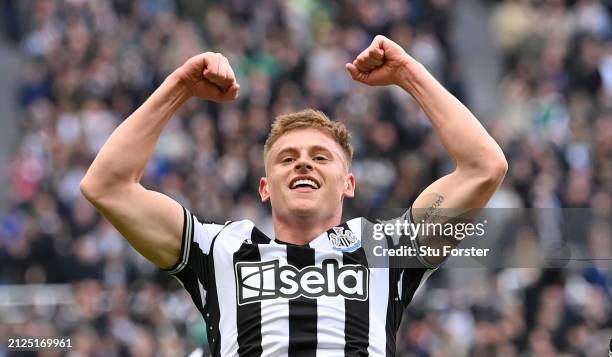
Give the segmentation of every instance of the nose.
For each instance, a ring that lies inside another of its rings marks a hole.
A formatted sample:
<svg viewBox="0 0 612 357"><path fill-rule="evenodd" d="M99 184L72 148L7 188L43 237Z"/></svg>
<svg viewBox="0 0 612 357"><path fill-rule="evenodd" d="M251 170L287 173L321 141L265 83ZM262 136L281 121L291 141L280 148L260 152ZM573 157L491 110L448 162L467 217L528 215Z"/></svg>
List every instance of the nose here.
<svg viewBox="0 0 612 357"><path fill-rule="evenodd" d="M299 172L308 171L312 170L313 168L312 163L304 157L300 157L295 163L294 170Z"/></svg>

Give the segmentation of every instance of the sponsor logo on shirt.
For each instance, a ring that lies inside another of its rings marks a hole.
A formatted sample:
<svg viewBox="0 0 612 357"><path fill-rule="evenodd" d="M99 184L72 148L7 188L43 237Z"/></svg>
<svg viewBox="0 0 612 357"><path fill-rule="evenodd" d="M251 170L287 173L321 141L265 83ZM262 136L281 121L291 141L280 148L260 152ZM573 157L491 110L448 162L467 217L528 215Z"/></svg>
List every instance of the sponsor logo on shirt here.
<svg viewBox="0 0 612 357"><path fill-rule="evenodd" d="M292 265L280 265L278 260L262 262L239 262L235 264L236 285L238 304L242 305L260 301L280 298L293 299L298 297L317 298L323 296L341 296L347 299L365 301L368 297L368 291L369 271L365 266L348 264L340 265L337 260L328 259L323 261L321 267L312 266L299 269Z"/></svg>

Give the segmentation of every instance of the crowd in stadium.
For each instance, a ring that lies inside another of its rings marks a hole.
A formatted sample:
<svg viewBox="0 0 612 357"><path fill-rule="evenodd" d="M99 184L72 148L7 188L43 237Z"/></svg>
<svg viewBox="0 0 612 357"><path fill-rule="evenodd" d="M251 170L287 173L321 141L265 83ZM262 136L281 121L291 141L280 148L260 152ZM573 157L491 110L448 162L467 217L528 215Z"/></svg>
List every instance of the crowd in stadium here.
<svg viewBox="0 0 612 357"><path fill-rule="evenodd" d="M470 105L461 70L452 47L449 34L456 2L448 0L322 1L242 0L220 1L161 0L125 1L117 0L9 1L4 5L13 19L8 30L23 58L23 80L15 95L21 107L18 144L8 171L11 179L9 211L0 212L0 284L69 284L71 303L11 307L10 313L0 305L0 334L73 336L82 355L183 355L206 342L204 323L178 283L140 257L79 193L79 183L90 163L113 129L148 97L167 75L192 55L209 50L225 54L235 71L242 90L236 103L219 105L192 99L169 124L142 181L146 187L162 191L207 220L250 218L267 233L272 232L269 210L256 196L259 178L263 175L262 147L274 116L312 106L349 126L356 151L352 169L357 179L357 198L345 202L345 217L355 217L373 208L407 207L426 186L453 167L419 107L403 91L392 88L376 89L354 83L343 66L369 44L375 34L386 34L422 63L457 97ZM485 2L492 15L491 30L504 63L499 82L500 106L496 117L480 118L503 149L509 164L508 176L490 204L494 207L557 208L593 208L609 212L612 206L612 8L594 0L510 0ZM612 271L605 262L564 269L442 269L431 277L426 290L409 306L398 336L398 356L554 356L563 355L588 356L607 349L612 327ZM611 252L612 223L605 219L594 222L586 238L593 252ZM516 236L526 242L534 237L527 229Z"/></svg>

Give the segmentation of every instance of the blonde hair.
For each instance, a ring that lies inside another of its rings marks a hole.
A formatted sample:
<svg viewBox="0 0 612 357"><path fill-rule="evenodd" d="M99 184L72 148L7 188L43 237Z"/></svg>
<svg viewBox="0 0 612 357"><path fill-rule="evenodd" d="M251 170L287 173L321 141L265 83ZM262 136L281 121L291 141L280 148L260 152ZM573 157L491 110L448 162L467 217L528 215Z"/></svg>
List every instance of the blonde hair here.
<svg viewBox="0 0 612 357"><path fill-rule="evenodd" d="M333 121L322 112L317 110L310 109L306 109L299 112L281 115L276 117L264 146L264 160L275 142L283 135L292 130L311 128L320 130L331 136L332 139L340 145L346 157L347 163L347 167L349 167L353 156L353 148L351 142L351 135L343 123Z"/></svg>

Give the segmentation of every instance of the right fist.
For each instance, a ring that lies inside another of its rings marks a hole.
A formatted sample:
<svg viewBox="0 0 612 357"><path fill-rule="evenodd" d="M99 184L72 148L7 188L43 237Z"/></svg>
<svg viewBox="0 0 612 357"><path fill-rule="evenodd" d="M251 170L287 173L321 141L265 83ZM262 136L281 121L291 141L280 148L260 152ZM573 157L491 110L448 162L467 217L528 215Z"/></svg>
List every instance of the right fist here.
<svg viewBox="0 0 612 357"><path fill-rule="evenodd" d="M203 99L219 102L233 101L237 96L240 87L236 80L235 75L226 57L219 53L207 52L190 58L180 67L174 73L178 78L180 83L185 86L191 95L199 97Z"/></svg>

